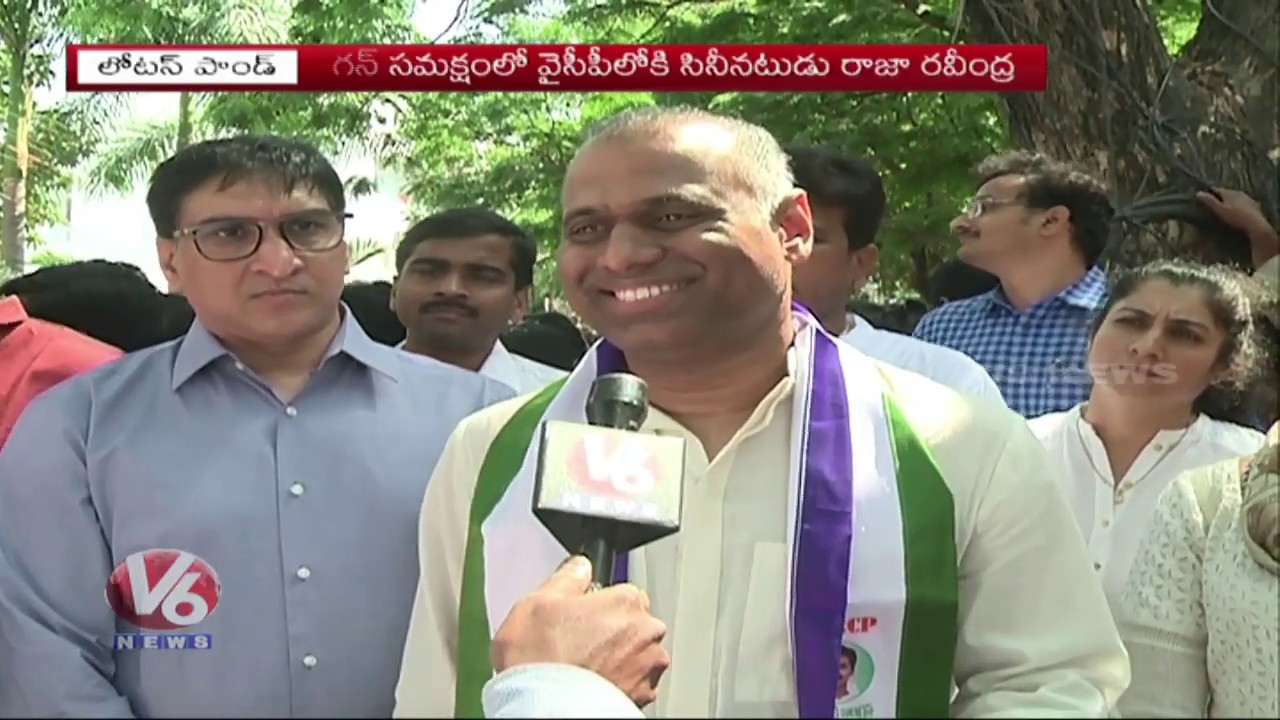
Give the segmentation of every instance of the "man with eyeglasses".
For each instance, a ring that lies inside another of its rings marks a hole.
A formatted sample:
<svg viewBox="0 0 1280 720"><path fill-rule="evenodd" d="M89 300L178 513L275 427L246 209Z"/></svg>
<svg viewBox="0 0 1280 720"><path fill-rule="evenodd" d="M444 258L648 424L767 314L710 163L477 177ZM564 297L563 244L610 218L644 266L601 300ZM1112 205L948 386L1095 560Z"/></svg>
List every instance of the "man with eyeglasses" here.
<svg viewBox="0 0 1280 720"><path fill-rule="evenodd" d="M514 393L494 382L443 364L425 363L369 339L339 300L350 257L343 230L348 215L341 180L327 159L307 143L275 137L236 137L190 146L158 166L146 198L157 232L158 260L173 289L189 299L197 318L187 335L61 384L30 404L0 455L0 716L74 717L289 716L389 716L417 577L417 520L426 482L451 430L468 414Z"/></svg>
<svg viewBox="0 0 1280 720"><path fill-rule="evenodd" d="M958 350L977 360L995 380L1010 408L1028 418L1067 409L1086 399L1092 382L1087 369L1088 329L1109 293L1105 274L1097 264L1105 246L1113 210L1104 187L1096 179L1037 154L1019 151L990 157L978 166L979 187L975 198L950 227L960 240L959 259L998 277L998 286L972 298L950 302L925 315L914 332L916 338Z"/></svg>

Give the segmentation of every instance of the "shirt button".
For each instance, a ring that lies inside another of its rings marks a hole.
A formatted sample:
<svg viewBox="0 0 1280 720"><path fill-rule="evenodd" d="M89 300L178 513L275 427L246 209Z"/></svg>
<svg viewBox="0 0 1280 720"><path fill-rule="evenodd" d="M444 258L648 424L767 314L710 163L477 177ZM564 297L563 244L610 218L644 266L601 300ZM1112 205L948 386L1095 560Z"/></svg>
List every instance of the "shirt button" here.
<svg viewBox="0 0 1280 720"><path fill-rule="evenodd" d="M300 566L295 573L298 579L305 581L311 576L311 570L306 566Z"/></svg>
<svg viewBox="0 0 1280 720"><path fill-rule="evenodd" d="M1110 519L1105 519L1101 522L1101 526L1104 528L1109 528L1111 523Z"/></svg>
<svg viewBox="0 0 1280 720"><path fill-rule="evenodd" d="M287 406L285 410L286 415L290 417L294 417L297 415L297 411L295 407L291 406Z"/></svg>
<svg viewBox="0 0 1280 720"><path fill-rule="evenodd" d="M302 659L302 663L307 669L313 668L317 665L318 661L317 657L311 654L306 654Z"/></svg>
<svg viewBox="0 0 1280 720"><path fill-rule="evenodd" d="M290 486L289 491L294 497L298 497L302 496L305 492L305 487L300 483L295 483Z"/></svg>
<svg viewBox="0 0 1280 720"><path fill-rule="evenodd" d="M1102 569L1102 565L1099 563L1095 562L1093 565L1095 571L1099 571Z"/></svg>
<svg viewBox="0 0 1280 720"><path fill-rule="evenodd" d="M1156 444L1153 446L1155 451L1162 451L1165 447L1161 444Z"/></svg>
<svg viewBox="0 0 1280 720"><path fill-rule="evenodd" d="M240 371L244 371L245 367L242 362L236 361L235 364L236 369Z"/></svg>

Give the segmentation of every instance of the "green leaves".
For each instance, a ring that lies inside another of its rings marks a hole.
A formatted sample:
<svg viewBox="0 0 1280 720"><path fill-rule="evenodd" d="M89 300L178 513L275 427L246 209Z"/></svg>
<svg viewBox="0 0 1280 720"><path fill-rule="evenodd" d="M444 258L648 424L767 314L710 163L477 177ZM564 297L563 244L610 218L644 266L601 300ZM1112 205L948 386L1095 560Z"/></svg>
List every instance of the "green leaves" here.
<svg viewBox="0 0 1280 720"><path fill-rule="evenodd" d="M71 18L85 36L91 33L120 42L181 44L190 42L238 44L308 42L341 43L385 43L414 41L411 0L391 0L373 3L357 0L198 0L184 3L176 0L81 0ZM305 137L332 152L356 146L382 160L389 147L359 140L371 138L371 113L381 97L372 93L243 93L194 95L191 117L194 142L235 133L264 132ZM178 146L178 121L166 119L117 124L113 136L96 157L88 173L90 190L128 192Z"/></svg>

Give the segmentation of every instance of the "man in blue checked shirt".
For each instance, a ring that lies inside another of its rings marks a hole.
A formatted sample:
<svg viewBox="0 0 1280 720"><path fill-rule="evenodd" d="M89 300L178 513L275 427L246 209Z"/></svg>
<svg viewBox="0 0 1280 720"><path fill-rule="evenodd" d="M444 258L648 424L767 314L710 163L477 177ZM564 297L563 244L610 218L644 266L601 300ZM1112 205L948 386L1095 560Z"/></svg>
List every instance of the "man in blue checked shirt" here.
<svg viewBox="0 0 1280 720"><path fill-rule="evenodd" d="M1086 361L1090 325L1107 298L1109 283L1097 263L1106 243L1108 224L1114 213L1104 186L1092 177L1037 154L1020 151L989 157L976 169L980 185L972 203L950 226L961 241L959 258L1000 278L997 288L969 299L951 302L927 314L914 331L917 338L959 350L977 360L995 380L1010 408L1028 418L1066 409L1086 399L1091 383Z"/></svg>

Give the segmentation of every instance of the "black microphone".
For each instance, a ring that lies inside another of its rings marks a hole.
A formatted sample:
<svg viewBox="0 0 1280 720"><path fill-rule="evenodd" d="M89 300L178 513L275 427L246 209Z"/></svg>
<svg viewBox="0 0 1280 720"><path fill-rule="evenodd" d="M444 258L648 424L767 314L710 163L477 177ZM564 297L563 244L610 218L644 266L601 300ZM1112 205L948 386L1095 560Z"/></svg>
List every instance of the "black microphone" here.
<svg viewBox="0 0 1280 720"><path fill-rule="evenodd" d="M684 438L638 433L648 413L647 385L632 374L616 373L597 377L591 388L586 405L588 425L552 420L543 423L533 499L533 513L570 553L586 555L592 562L595 583L603 587L612 583L616 556L677 532L680 526L686 447Z"/></svg>

